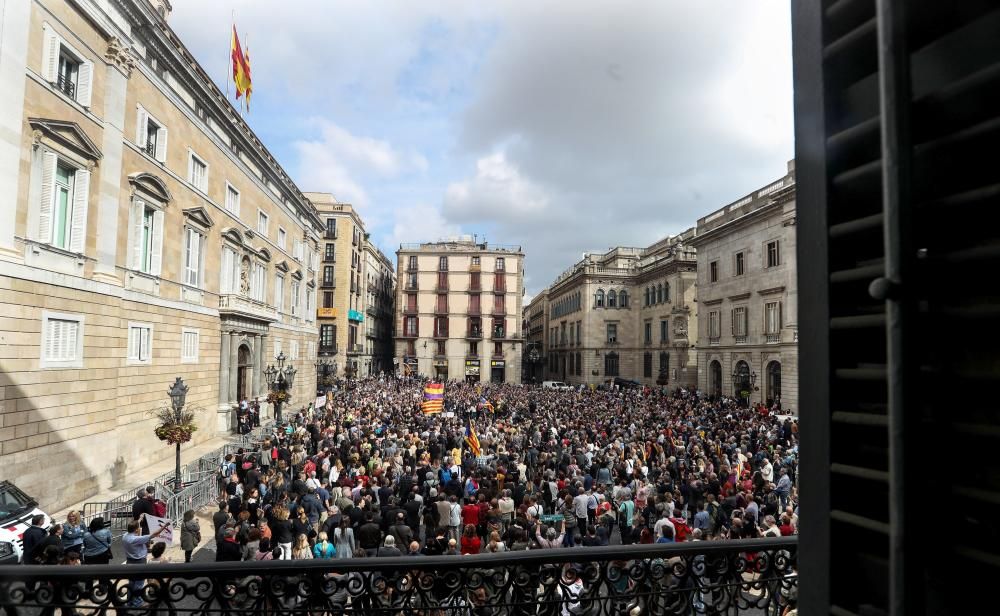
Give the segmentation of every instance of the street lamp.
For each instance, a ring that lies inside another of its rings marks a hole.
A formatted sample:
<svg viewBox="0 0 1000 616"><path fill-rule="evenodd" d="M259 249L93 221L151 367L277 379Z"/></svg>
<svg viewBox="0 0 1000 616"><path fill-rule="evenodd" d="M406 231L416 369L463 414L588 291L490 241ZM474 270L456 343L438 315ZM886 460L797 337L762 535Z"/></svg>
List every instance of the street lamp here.
<svg viewBox="0 0 1000 616"><path fill-rule="evenodd" d="M755 372L742 371L737 367L732 376L733 382L738 384L740 387L740 397L744 399L744 404L749 405L750 396L755 384L757 376Z"/></svg>
<svg viewBox="0 0 1000 616"><path fill-rule="evenodd" d="M326 389L329 384L327 381L331 371L330 369L332 366L334 375L336 371L336 362L334 361L320 359L315 362L317 377L320 386L318 389L325 393Z"/></svg>
<svg viewBox="0 0 1000 616"><path fill-rule="evenodd" d="M174 411L175 423L180 424L182 420L181 414L185 405L186 397L189 388L183 381L181 377L177 377L174 383L168 390L168 394L171 400L172 410ZM181 444L178 440L176 444L175 469L175 493L181 491L181 457L180 450Z"/></svg>
<svg viewBox="0 0 1000 616"><path fill-rule="evenodd" d="M275 419L278 424L281 424L281 411L282 405L285 401L290 400L291 395L290 392L296 371L294 367L290 364L286 367L284 365L286 358L282 351L276 358L278 365L276 369L273 364L264 370L264 375L270 391L269 401L274 404L275 412Z"/></svg>

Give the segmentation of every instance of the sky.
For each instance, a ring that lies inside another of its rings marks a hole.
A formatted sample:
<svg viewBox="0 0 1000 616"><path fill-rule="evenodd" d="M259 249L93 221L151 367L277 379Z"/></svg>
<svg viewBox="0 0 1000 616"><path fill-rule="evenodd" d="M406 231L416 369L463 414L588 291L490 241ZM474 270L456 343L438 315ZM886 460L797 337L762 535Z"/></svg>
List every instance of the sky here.
<svg viewBox="0 0 1000 616"><path fill-rule="evenodd" d="M521 245L525 253L525 288L531 297L586 253L618 246L645 246L695 225L697 219L782 176L793 153L790 0L558 0L509 1L174 0L170 24L221 89L226 89L232 16L251 58L254 90L249 123L303 191L329 192L358 208L376 244L392 256L402 242L423 242L468 233L493 243Z"/></svg>

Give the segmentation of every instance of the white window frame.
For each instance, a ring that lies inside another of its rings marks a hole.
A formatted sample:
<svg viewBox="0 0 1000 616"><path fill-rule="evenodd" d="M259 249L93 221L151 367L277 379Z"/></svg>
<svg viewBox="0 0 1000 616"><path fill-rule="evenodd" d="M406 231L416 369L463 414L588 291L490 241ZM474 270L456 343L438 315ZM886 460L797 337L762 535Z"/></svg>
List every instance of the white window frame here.
<svg viewBox="0 0 1000 616"><path fill-rule="evenodd" d="M242 255L237 249L232 246L224 243L220 250L220 268L219 291L219 295L235 294L239 294L240 276L240 270ZM227 272L225 255L227 251L233 255L232 260Z"/></svg>
<svg viewBox="0 0 1000 616"><path fill-rule="evenodd" d="M233 186L230 182L226 181L226 192L224 206L225 210L237 218L239 218L241 207L241 192ZM235 199L231 201L230 197L231 193L235 195Z"/></svg>
<svg viewBox="0 0 1000 616"><path fill-rule="evenodd" d="M747 306L735 306L732 310L732 333L734 337L745 337L749 335L748 328L749 323Z"/></svg>
<svg viewBox="0 0 1000 616"><path fill-rule="evenodd" d="M709 311L708 330L708 335L710 340L718 340L721 336L721 311Z"/></svg>
<svg viewBox="0 0 1000 616"><path fill-rule="evenodd" d="M62 92L57 86L59 59L63 49L78 62L77 79L74 95L71 99L83 107L90 108L93 86L94 64L56 32L46 21L43 25L43 44L41 66L43 79L51 84L53 89Z"/></svg>
<svg viewBox="0 0 1000 616"><path fill-rule="evenodd" d="M40 155L40 196L37 202L37 224L31 224L35 231L34 236L37 241L57 249L79 254L84 254L86 246L91 173L78 162L55 151L43 149ZM55 217L58 194L56 182L57 170L60 165L72 169L72 176L68 190L68 213L69 235L65 246L58 246L54 243L55 225Z"/></svg>
<svg viewBox="0 0 1000 616"><path fill-rule="evenodd" d="M305 313L304 317L307 322L312 322L315 318L315 308L314 304L315 300L315 294L313 290L307 286L305 293Z"/></svg>
<svg viewBox="0 0 1000 616"><path fill-rule="evenodd" d="M289 345L289 359L295 361L293 360L298 360L298 340L290 340Z"/></svg>
<svg viewBox="0 0 1000 616"><path fill-rule="evenodd" d="M153 323L139 322L128 322L126 337L126 365L152 365L154 328ZM148 330L146 345L146 353L144 358L142 352L142 330ZM138 347L133 355L133 330L138 331Z"/></svg>
<svg viewBox="0 0 1000 616"><path fill-rule="evenodd" d="M781 243L779 239L775 238L764 242L763 248L763 265L764 269L768 269L778 267L781 265ZM769 265L769 245L773 243L775 246L776 261L773 265Z"/></svg>
<svg viewBox="0 0 1000 616"><path fill-rule="evenodd" d="M188 169L187 178L188 182L191 186L205 194L208 192L209 174L210 168L208 162L198 155L190 148L188 148ZM194 176L195 161L201 163L205 168L202 185L196 184Z"/></svg>
<svg viewBox="0 0 1000 616"><path fill-rule="evenodd" d="M284 288L285 276L280 272L275 275L275 283L274 306L279 313L284 313Z"/></svg>
<svg viewBox="0 0 1000 616"><path fill-rule="evenodd" d="M148 127L151 122L158 127L156 139L156 148L152 157L155 160L161 163L165 163L166 161L168 142L168 130L165 124L148 112L141 104L137 104L137 116L136 137L135 142L137 146L143 154L149 156L146 150L148 142Z"/></svg>
<svg viewBox="0 0 1000 616"><path fill-rule="evenodd" d="M277 236L277 241L278 247L282 250L287 250L287 233L285 229L279 226Z"/></svg>
<svg viewBox="0 0 1000 616"><path fill-rule="evenodd" d="M257 233L263 237L268 237L269 223L269 217L267 213L262 210L258 208L257 227L256 226Z"/></svg>
<svg viewBox="0 0 1000 616"><path fill-rule="evenodd" d="M182 328L180 357L181 363L198 363L200 351L200 330L192 328ZM186 344L186 338L190 335L194 335L194 354L187 353L185 348Z"/></svg>
<svg viewBox="0 0 1000 616"><path fill-rule="evenodd" d="M205 233L200 229L191 225L184 225L184 244L182 254L182 284L193 288L204 289L204 268L205 256L204 254L207 242ZM192 235L196 236L198 244L194 274L196 280L192 282L191 268L189 261L189 255L191 251L191 241Z"/></svg>
<svg viewBox="0 0 1000 616"><path fill-rule="evenodd" d="M282 350L282 342L280 338L275 338L273 342L273 358L277 358L281 354Z"/></svg>
<svg viewBox="0 0 1000 616"><path fill-rule="evenodd" d="M781 301L766 302L764 305L764 333L770 335L779 334L782 326Z"/></svg>
<svg viewBox="0 0 1000 616"><path fill-rule="evenodd" d="M134 197L130 205L130 220L128 232L129 268L134 271L151 276L161 277L162 267L163 242L165 223L165 212L158 204ZM142 258L145 247L144 239L144 224L147 209L152 212L152 217L149 241L149 260L148 265Z"/></svg>
<svg viewBox="0 0 1000 616"><path fill-rule="evenodd" d="M290 312L291 316L299 316L299 303L300 281L292 279L291 285Z"/></svg>
<svg viewBox="0 0 1000 616"><path fill-rule="evenodd" d="M40 340L40 369L52 369L83 368L84 354L84 332L85 319L84 315L64 313L43 310ZM77 338L75 342L74 357L63 359L51 359L46 356L46 349L49 343L50 330L49 321L64 321L77 323Z"/></svg>

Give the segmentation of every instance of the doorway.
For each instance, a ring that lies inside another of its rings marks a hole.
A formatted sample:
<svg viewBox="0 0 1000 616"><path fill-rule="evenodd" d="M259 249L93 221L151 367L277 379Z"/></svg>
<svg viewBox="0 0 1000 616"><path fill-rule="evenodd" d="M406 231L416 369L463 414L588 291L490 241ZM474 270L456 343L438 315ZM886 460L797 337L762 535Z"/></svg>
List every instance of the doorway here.
<svg viewBox="0 0 1000 616"><path fill-rule="evenodd" d="M709 374L709 391L710 395L716 398L721 397L722 389L722 373L721 362L714 360L710 363Z"/></svg>
<svg viewBox="0 0 1000 616"><path fill-rule="evenodd" d="M781 364L777 361L771 361L767 366L766 370L767 380L767 393L768 405L777 404L780 408L781 392Z"/></svg>
<svg viewBox="0 0 1000 616"><path fill-rule="evenodd" d="M249 347L244 344L239 347L238 354L237 377L237 402L250 398L249 393L252 366L251 353Z"/></svg>

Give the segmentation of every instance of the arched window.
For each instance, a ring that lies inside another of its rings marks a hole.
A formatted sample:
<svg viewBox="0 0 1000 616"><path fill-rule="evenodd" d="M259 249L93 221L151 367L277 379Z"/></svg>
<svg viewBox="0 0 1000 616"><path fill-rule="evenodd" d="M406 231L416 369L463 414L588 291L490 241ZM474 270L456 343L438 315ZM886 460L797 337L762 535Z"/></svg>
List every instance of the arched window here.
<svg viewBox="0 0 1000 616"><path fill-rule="evenodd" d="M619 304L621 308L628 308L628 299L626 291L622 290L619 295Z"/></svg>
<svg viewBox="0 0 1000 616"><path fill-rule="evenodd" d="M664 301L668 302L672 301L670 299L670 287L669 283L665 283L664 286Z"/></svg>
<svg viewBox="0 0 1000 616"><path fill-rule="evenodd" d="M663 286L664 285L661 284L657 285L657 294L656 303L659 303L663 302Z"/></svg>
<svg viewBox="0 0 1000 616"><path fill-rule="evenodd" d="M578 352L576 355L576 372L577 376L582 376L582 355Z"/></svg>
<svg viewBox="0 0 1000 616"><path fill-rule="evenodd" d="M604 291L599 288L595 295L595 307L601 308L604 307Z"/></svg>
<svg viewBox="0 0 1000 616"><path fill-rule="evenodd" d="M617 308L617 296L615 290L609 290L607 297L607 308Z"/></svg>

